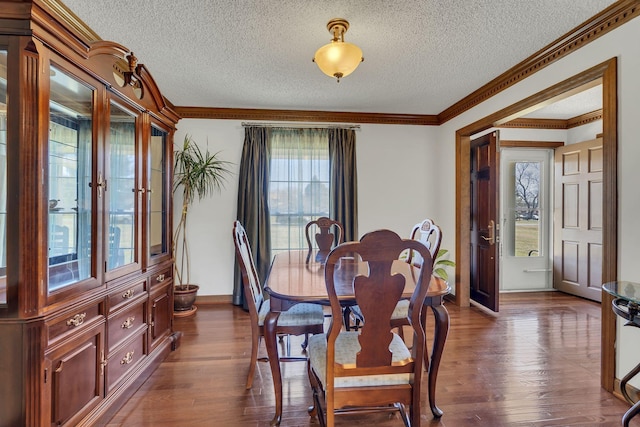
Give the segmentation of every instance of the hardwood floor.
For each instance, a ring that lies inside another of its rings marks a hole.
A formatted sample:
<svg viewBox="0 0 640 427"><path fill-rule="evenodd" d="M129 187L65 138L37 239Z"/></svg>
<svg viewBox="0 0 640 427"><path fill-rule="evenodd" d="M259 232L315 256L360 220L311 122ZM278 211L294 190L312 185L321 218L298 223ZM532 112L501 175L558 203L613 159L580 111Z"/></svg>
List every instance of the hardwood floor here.
<svg viewBox="0 0 640 427"><path fill-rule="evenodd" d="M600 304L554 292L549 293L501 294L501 312L495 317L473 307L463 309L448 303L451 327L439 373L436 402L445 413L440 420L434 420L428 408L425 377L423 385L422 426L463 427L621 426L621 417L630 406L602 389L599 383L600 343ZM175 329L184 332L181 347L170 355L150 378L114 417L107 426L268 426L274 412L274 400L270 371L267 363L259 363L252 390L244 390L250 350L249 315L239 308L227 305L202 305L194 317L175 319ZM283 426L319 425L306 414L312 399L304 362L282 364L284 399ZM337 417L339 425L401 426L402 422L393 414ZM299 351L300 338L294 337L292 351ZM630 424L640 426L640 416ZM262 346L260 356L267 354Z"/></svg>

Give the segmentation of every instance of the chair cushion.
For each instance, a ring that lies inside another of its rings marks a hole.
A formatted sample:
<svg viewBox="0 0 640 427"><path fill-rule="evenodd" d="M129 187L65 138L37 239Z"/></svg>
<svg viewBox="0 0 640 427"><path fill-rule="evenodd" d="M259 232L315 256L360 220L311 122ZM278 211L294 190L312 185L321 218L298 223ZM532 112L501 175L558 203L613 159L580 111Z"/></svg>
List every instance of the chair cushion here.
<svg viewBox="0 0 640 427"><path fill-rule="evenodd" d="M410 375L406 374L393 374L362 376L336 377L334 385L336 388L343 387L356 387L403 384L409 383ZM327 343L325 334L317 334L309 338L308 355L311 367L322 382L322 386L326 388ZM335 362L343 364L356 364L356 354L360 351L360 345L358 339L359 332L354 331L340 332L336 340L335 351ZM411 353L401 338L395 332L389 348L392 353L392 361L398 362L411 357Z"/></svg>
<svg viewBox="0 0 640 427"><path fill-rule="evenodd" d="M405 319L408 317L408 313L409 305L410 301L406 299L402 300L400 300L397 304L392 314L391 319L394 320L401 319Z"/></svg>
<svg viewBox="0 0 640 427"><path fill-rule="evenodd" d="M278 319L278 326L298 326L322 324L324 321L324 313L322 308L319 304L301 303L302 304L297 304L286 311L281 313ZM258 315L258 320L259 326L263 326L265 317L270 310L270 300L264 300L261 306Z"/></svg>
<svg viewBox="0 0 640 427"><path fill-rule="evenodd" d="M403 299L398 302L392 314L391 319L394 320L408 318L409 299ZM362 319L363 317L360 309L358 305L350 307L353 313L357 316Z"/></svg>

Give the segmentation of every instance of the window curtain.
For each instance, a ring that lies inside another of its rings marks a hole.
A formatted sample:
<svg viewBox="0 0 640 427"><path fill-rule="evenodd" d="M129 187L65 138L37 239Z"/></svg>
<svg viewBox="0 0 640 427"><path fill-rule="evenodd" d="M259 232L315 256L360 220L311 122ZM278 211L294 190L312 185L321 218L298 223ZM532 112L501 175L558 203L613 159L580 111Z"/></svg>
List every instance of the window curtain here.
<svg viewBox="0 0 640 427"><path fill-rule="evenodd" d="M270 129L263 127L246 127L245 132L245 137L239 171L237 218L242 224L245 229L251 247L256 269L260 279L263 283L268 273L271 255L270 217L268 204L270 155L269 140ZM235 266L233 304L247 308L242 285L242 276L236 259Z"/></svg>
<svg viewBox="0 0 640 427"><path fill-rule="evenodd" d="M359 239L357 224L358 210L356 152L356 143L355 130L349 129L331 128L329 132L330 183L331 210L330 217L338 221L343 225L345 234L344 241L353 241Z"/></svg>
<svg viewBox="0 0 640 427"><path fill-rule="evenodd" d="M306 249L305 225L308 221L323 216L330 216L328 144L328 129L317 128L294 129L290 128L272 128L270 136L270 149L271 157L269 205L275 220L271 230L273 254L285 250Z"/></svg>

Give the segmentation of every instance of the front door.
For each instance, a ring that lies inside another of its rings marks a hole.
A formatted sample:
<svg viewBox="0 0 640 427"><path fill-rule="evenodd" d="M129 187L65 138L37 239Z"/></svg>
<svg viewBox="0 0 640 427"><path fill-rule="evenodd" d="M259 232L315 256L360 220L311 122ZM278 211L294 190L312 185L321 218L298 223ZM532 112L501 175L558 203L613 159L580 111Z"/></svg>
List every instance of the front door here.
<svg viewBox="0 0 640 427"><path fill-rule="evenodd" d="M596 301L601 302L602 266L603 194L603 154L602 137L592 140L565 146L556 149L555 159L556 191L554 210L554 287L561 291Z"/></svg>
<svg viewBox="0 0 640 427"><path fill-rule="evenodd" d="M499 293L498 274L498 261L497 244L499 237L499 226L497 214L498 210L497 198L499 181L498 176L498 132L495 131L471 141L470 163L471 169L471 231L470 235L471 249L470 272L470 295L471 299L493 311L498 311L498 297Z"/></svg>

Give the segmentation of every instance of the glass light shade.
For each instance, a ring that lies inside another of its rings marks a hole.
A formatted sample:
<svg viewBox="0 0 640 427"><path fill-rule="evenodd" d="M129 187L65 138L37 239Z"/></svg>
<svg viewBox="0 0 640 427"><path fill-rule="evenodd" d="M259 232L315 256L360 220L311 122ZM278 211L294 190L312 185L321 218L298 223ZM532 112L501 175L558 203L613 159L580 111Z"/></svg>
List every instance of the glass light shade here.
<svg viewBox="0 0 640 427"><path fill-rule="evenodd" d="M339 79L347 76L353 72L363 60L362 51L358 46L350 43L339 41L332 41L332 42L319 48L316 52L314 57L314 61L318 66L322 72L331 77L335 77Z"/></svg>

